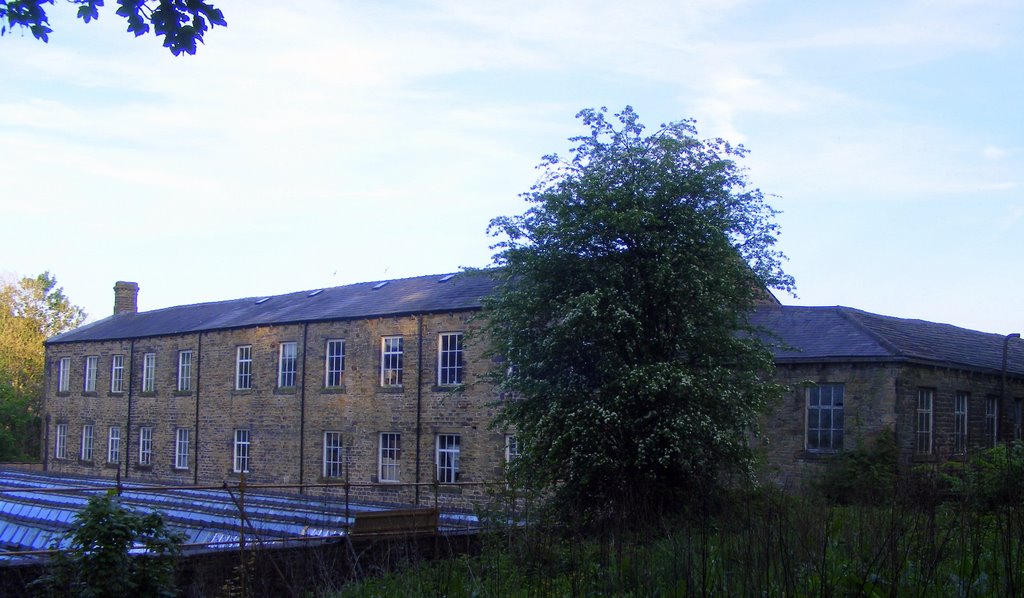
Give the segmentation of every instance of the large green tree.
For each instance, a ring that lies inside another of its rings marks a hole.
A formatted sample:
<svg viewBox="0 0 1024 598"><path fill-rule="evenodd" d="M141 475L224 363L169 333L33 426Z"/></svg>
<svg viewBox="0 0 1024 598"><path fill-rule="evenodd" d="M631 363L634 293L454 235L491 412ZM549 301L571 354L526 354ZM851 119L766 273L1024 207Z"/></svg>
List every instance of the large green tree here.
<svg viewBox="0 0 1024 598"><path fill-rule="evenodd" d="M115 14L127 20L127 31L138 37L152 31L156 36L164 38L163 45L175 55L183 53L195 54L198 43L202 43L206 31L213 26L227 26L222 11L203 0L114 0L118 7ZM0 36L16 29L27 30L37 39L47 42L52 31L45 6L54 4L54 0L0 0ZM67 0L77 6L77 17L87 23L99 17L99 10L104 4L104 0Z"/></svg>
<svg viewBox="0 0 1024 598"><path fill-rule="evenodd" d="M84 311L70 302L49 271L34 277L26 277L14 282L0 282L0 460L37 457L39 406L43 387L45 354L43 343L47 338L76 327L86 318Z"/></svg>
<svg viewBox="0 0 1024 598"><path fill-rule="evenodd" d="M771 354L748 331L746 315L766 294L766 286L790 291L794 282L781 268L782 255L774 247L777 230L773 211L736 162L747 150L719 139L699 140L692 121L674 122L646 136L635 112L628 107L611 119L604 108L577 114L590 133L572 138L571 156L546 155L541 166L544 175L524 197L532 205L524 214L493 219L489 231L498 238L494 260L504 284L484 305L494 354L508 361L494 377L515 398L507 401L497 423L514 429L522 451L512 473L539 486L570 512L601 520L633 513L661 514L683 495L711 487L724 473L741 470L749 463L748 436L779 389L769 381Z"/></svg>

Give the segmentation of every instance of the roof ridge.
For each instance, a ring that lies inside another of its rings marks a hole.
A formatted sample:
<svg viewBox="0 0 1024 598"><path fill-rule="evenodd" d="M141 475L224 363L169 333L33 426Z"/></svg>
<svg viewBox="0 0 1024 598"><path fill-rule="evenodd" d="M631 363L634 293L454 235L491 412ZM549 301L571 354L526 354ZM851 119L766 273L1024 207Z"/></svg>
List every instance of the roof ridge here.
<svg viewBox="0 0 1024 598"><path fill-rule="evenodd" d="M835 308L838 314L853 325L859 330L867 335L885 349L895 356L902 357L907 357L906 353L902 350L893 342L873 330L859 319L859 315L878 315L843 306L836 306Z"/></svg>

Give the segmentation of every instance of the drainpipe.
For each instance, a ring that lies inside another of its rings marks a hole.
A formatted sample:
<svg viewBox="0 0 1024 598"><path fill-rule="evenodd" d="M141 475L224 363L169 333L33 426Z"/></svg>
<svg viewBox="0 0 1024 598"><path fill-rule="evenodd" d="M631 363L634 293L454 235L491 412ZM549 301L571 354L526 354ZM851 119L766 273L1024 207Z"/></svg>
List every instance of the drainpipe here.
<svg viewBox="0 0 1024 598"><path fill-rule="evenodd" d="M197 333L196 369L195 398L195 440L194 444L195 448L195 455L193 484L198 486L199 480L200 436L200 392L202 352L202 331Z"/></svg>
<svg viewBox="0 0 1024 598"><path fill-rule="evenodd" d="M128 375L129 379L128 388L127 421L125 440L124 479L129 479L129 465L131 452L132 424L133 391L134 377L134 339L131 339L130 345Z"/></svg>
<svg viewBox="0 0 1024 598"><path fill-rule="evenodd" d="M42 454L43 471L48 471L49 437L51 418L50 412L45 415L45 428L43 432L43 441Z"/></svg>
<svg viewBox="0 0 1024 598"><path fill-rule="evenodd" d="M421 424L422 406L422 371L423 361L422 357L423 345L423 317L421 313L417 318L417 374L416 407L415 450L415 497L414 504L418 506L420 502L420 489L421 465L420 461L421 453L421 440L422 428Z"/></svg>
<svg viewBox="0 0 1024 598"><path fill-rule="evenodd" d="M301 373L300 400L300 434L299 457L299 482L300 486L299 491L300 495L304 493L304 460L305 432L306 365L307 363L307 344L308 322L303 324L303 336L302 349L303 355Z"/></svg>
<svg viewBox="0 0 1024 598"><path fill-rule="evenodd" d="M1007 404L1006 396L1008 360L1008 349L1010 340L1015 338L1020 340L1021 336L1020 333L1011 333L1004 337L1002 356L1001 387L999 411L996 413L1004 412Z"/></svg>

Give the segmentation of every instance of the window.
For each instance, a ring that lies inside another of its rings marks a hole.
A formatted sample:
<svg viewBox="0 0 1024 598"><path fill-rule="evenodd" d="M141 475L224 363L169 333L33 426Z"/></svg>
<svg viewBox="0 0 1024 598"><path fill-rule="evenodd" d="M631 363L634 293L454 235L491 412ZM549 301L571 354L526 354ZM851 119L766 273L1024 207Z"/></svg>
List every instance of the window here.
<svg viewBox="0 0 1024 598"><path fill-rule="evenodd" d="M244 473L249 471L249 455L250 445L249 430L243 429L236 429L234 433L233 468L233 472L238 473Z"/></svg>
<svg viewBox="0 0 1024 598"><path fill-rule="evenodd" d="M141 466L147 466L151 465L152 457L152 443L153 429L150 427L140 427L139 444L139 455L138 464Z"/></svg>
<svg viewBox="0 0 1024 598"><path fill-rule="evenodd" d="M463 356L462 333L446 333L439 335L438 358L438 385L454 385L461 384L463 380Z"/></svg>
<svg viewBox="0 0 1024 598"><path fill-rule="evenodd" d="M917 402L916 417L915 440L915 451L919 454L931 454L932 450L933 410L933 403L934 391L931 389L919 389Z"/></svg>
<svg viewBox="0 0 1024 598"><path fill-rule="evenodd" d="M436 477L438 482L443 483L454 483L458 481L459 475L460 447L460 436L456 434L440 434L437 436L436 453Z"/></svg>
<svg viewBox="0 0 1024 598"><path fill-rule="evenodd" d="M98 364L99 356L87 356L85 360L84 377L83 391L89 393L96 392L96 388Z"/></svg>
<svg viewBox="0 0 1024 598"><path fill-rule="evenodd" d="M519 448L517 438L513 435L505 435L505 457L506 463L510 463L516 459L519 455Z"/></svg>
<svg viewBox="0 0 1024 598"><path fill-rule="evenodd" d="M842 450L844 435L844 384L820 384L807 389L806 449L810 451L830 452Z"/></svg>
<svg viewBox="0 0 1024 598"><path fill-rule="evenodd" d="M120 459L120 428L117 426L110 426L108 433L108 442L107 463L118 463Z"/></svg>
<svg viewBox="0 0 1024 598"><path fill-rule="evenodd" d="M156 353L145 353L143 360L142 387L142 392L147 393L155 392L155 379Z"/></svg>
<svg viewBox="0 0 1024 598"><path fill-rule="evenodd" d="M251 345L246 345L237 347L236 368L236 389L241 390L252 389L252 349Z"/></svg>
<svg viewBox="0 0 1024 598"><path fill-rule="evenodd" d="M87 424L82 427L81 448L80 457L82 461L93 461L94 430L94 425Z"/></svg>
<svg viewBox="0 0 1024 598"><path fill-rule="evenodd" d="M296 386L296 368L297 344L294 342L285 342L280 344L279 356L278 385L279 388L291 388Z"/></svg>
<svg viewBox="0 0 1024 598"><path fill-rule="evenodd" d="M54 455L56 459L66 459L67 433L67 424L57 424L55 436L55 450Z"/></svg>
<svg viewBox="0 0 1024 598"><path fill-rule="evenodd" d="M381 433L379 437L379 465L378 478L380 482L399 482L399 461L401 449L401 435L397 433L391 433Z"/></svg>
<svg viewBox="0 0 1024 598"><path fill-rule="evenodd" d="M124 361L124 355L113 355L111 361L111 374L110 393L123 393L123 387Z"/></svg>
<svg viewBox="0 0 1024 598"><path fill-rule="evenodd" d="M403 357L403 338L399 336L393 337L382 337L381 374L381 386L398 386L402 385Z"/></svg>
<svg viewBox="0 0 1024 598"><path fill-rule="evenodd" d="M1022 403L1024 403L1024 399L1016 398L1014 402L1014 422L1013 439L1017 441L1022 440L1022 426L1024 426L1024 410L1022 410Z"/></svg>
<svg viewBox="0 0 1024 598"><path fill-rule="evenodd" d="M178 353L177 389L180 392L186 392L191 391L192 363L192 356L193 354L191 350L183 350Z"/></svg>
<svg viewBox="0 0 1024 598"><path fill-rule="evenodd" d="M341 386L345 365L345 341L340 339L332 339L326 341L325 376L325 387L329 388L333 388Z"/></svg>
<svg viewBox="0 0 1024 598"><path fill-rule="evenodd" d="M340 432L334 431L324 431L323 458L323 477L330 478L338 478L343 477L343 455L342 436Z"/></svg>
<svg viewBox="0 0 1024 598"><path fill-rule="evenodd" d="M185 428L176 428L174 468L179 469L188 469L188 464L189 450L190 430Z"/></svg>
<svg viewBox="0 0 1024 598"><path fill-rule="evenodd" d="M965 392L956 392L954 399L954 453L960 454L965 453L967 448L968 420L968 412L969 394Z"/></svg>
<svg viewBox="0 0 1024 598"><path fill-rule="evenodd" d="M58 363L58 392L68 392L70 388L70 374L71 358L61 358Z"/></svg>
<svg viewBox="0 0 1024 598"><path fill-rule="evenodd" d="M986 446L991 447L995 447L997 443L998 433L998 405L996 397L988 397L986 400L985 423L985 438Z"/></svg>

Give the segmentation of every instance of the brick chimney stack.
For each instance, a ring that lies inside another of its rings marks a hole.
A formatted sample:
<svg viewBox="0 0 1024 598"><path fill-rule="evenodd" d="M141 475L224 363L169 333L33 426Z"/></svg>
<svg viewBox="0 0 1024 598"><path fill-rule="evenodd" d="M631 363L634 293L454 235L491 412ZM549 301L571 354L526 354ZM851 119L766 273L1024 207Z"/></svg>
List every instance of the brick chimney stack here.
<svg viewBox="0 0 1024 598"><path fill-rule="evenodd" d="M117 281L114 287L114 314L129 313L137 313L138 309L137 302L138 290L139 288L137 282Z"/></svg>

